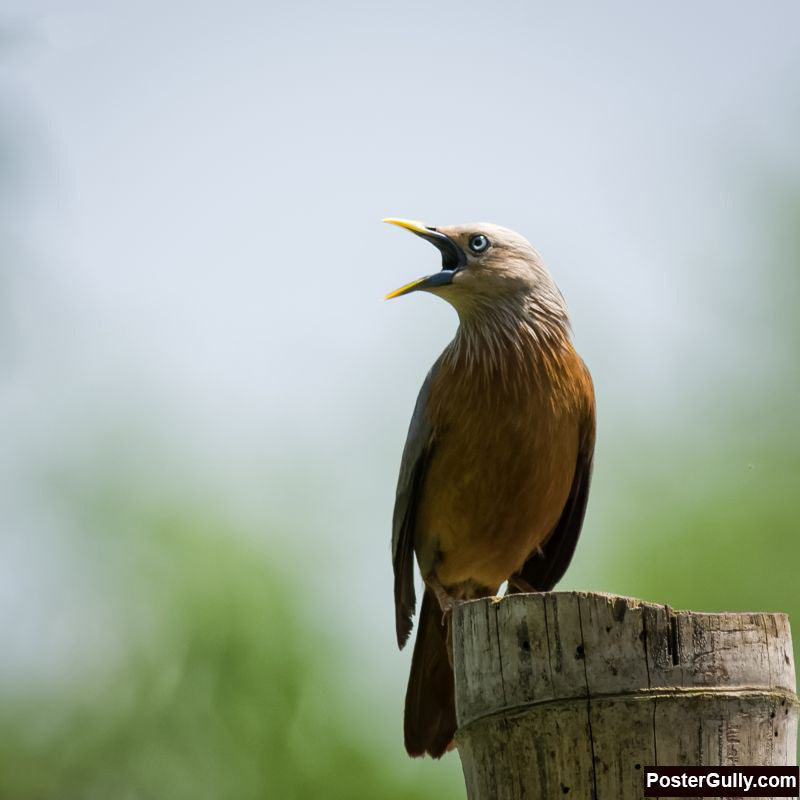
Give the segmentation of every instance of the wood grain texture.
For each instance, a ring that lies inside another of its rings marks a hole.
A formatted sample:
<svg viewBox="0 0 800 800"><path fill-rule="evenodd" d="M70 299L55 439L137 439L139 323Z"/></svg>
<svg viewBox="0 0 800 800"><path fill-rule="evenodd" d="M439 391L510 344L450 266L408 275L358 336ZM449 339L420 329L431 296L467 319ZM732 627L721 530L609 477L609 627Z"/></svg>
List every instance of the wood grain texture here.
<svg viewBox="0 0 800 800"><path fill-rule="evenodd" d="M682 611L613 595L553 592L474 601L459 606L453 614L453 648L458 726L456 738L470 800L564 799L629 800L642 797L642 765L786 765L795 763L798 711L791 637L785 614L705 614Z"/></svg>

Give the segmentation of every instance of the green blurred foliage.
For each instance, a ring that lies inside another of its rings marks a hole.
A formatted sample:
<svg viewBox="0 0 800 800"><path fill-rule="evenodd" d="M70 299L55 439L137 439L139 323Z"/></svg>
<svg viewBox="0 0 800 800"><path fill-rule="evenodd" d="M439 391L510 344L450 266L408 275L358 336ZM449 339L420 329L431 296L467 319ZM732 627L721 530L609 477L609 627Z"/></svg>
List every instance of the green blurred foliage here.
<svg viewBox="0 0 800 800"><path fill-rule="evenodd" d="M170 504L153 507L145 500L114 492L104 496L71 499L82 530L99 532L83 537L109 590L107 602L119 604L111 614L125 634L126 650L122 658L97 675L42 692L33 687L12 699L5 696L0 717L0 798L192 798L412 798L461 796L451 770L420 771L399 758L401 746L395 734L396 757L385 744L385 711L376 701L368 718L353 711L364 705L347 701L359 691L358 657L343 664L336 639L317 629L305 614L307 603L293 587L276 554L248 543L248 535L212 513Z"/></svg>

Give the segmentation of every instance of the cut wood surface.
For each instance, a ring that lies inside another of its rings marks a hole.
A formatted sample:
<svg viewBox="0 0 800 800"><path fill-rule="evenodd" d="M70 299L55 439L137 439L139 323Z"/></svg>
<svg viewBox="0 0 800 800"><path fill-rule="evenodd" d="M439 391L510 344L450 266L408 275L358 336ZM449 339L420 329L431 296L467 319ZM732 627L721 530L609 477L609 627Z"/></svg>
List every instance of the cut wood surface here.
<svg viewBox="0 0 800 800"><path fill-rule="evenodd" d="M653 765L791 765L795 764L798 709L791 638L787 616L773 613L694 613L607 594L554 592L472 601L458 606L453 613L453 651L458 725L457 742L470 800L571 800L630 800L643 796L642 766Z"/></svg>

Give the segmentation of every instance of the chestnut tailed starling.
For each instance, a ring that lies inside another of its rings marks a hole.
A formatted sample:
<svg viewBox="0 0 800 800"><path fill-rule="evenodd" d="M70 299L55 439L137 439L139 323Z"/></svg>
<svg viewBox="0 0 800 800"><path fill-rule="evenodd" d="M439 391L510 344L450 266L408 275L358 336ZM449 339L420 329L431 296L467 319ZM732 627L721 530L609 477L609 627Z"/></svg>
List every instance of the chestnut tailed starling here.
<svg viewBox="0 0 800 800"><path fill-rule="evenodd" d="M457 333L428 373L416 402L401 462L394 512L392 546L397 641L402 649L409 636L415 611L414 566L415 556L425 584L405 704L405 744L410 755L441 756L451 745L456 726L453 675L448 649L448 613L458 601L494 595L506 580L510 591L550 591L569 566L582 525L589 490L595 435L595 401L590 373L572 346L567 311L563 297L537 253L523 237L505 228L483 223L437 228L406 220L387 219L433 244L441 253L443 268L392 293L389 298L422 289L451 302L460 317Z"/></svg>

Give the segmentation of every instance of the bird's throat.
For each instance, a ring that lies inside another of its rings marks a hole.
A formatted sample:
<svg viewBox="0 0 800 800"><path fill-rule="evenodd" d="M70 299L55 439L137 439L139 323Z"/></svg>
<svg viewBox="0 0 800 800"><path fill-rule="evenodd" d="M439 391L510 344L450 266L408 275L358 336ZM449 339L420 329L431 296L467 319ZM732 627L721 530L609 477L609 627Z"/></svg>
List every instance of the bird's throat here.
<svg viewBox="0 0 800 800"><path fill-rule="evenodd" d="M563 349L569 346L569 334L565 323L544 315L499 306L492 309L461 316L460 324L455 337L443 355L445 366L466 380L496 381L512 389L517 382L536 378L536 374L542 370L548 371Z"/></svg>

